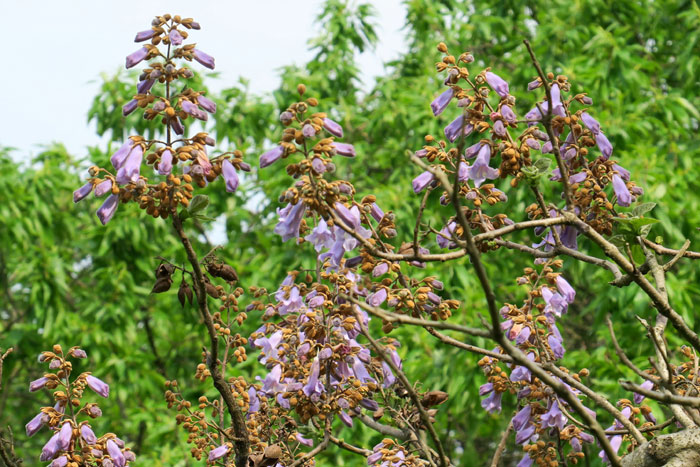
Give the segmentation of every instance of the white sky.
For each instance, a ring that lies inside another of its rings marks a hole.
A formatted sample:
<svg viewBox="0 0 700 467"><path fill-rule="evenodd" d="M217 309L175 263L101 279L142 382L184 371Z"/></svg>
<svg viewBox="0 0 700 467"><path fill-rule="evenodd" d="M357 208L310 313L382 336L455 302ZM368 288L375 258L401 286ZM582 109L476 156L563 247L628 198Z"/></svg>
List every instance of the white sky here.
<svg viewBox="0 0 700 467"><path fill-rule="evenodd" d="M0 116L0 146L11 146L19 149L15 157L23 159L40 151L40 145L54 141L64 143L74 156L87 155L86 146L100 143L93 124L87 125L87 112L99 88L101 71L111 74L124 65L125 56L139 48L133 41L136 32L148 29L154 15L168 13L192 17L202 25L202 30L192 32L191 39L202 50L215 57L220 80L207 82L212 92L233 85L241 75L251 80L251 89L258 93L270 92L278 86L277 67L292 63L301 64L311 57L306 40L317 35L318 27L314 22L323 0L194 1L174 0L167 1L125 0L115 1L91 0L0 0L0 10L7 21L3 21L5 43L3 60L4 68L0 73L0 87L3 91ZM371 0L378 14L376 23L379 40L377 49L360 57L360 65L367 87L382 70L384 63L396 57L403 47L402 27L406 11L398 0Z"/></svg>

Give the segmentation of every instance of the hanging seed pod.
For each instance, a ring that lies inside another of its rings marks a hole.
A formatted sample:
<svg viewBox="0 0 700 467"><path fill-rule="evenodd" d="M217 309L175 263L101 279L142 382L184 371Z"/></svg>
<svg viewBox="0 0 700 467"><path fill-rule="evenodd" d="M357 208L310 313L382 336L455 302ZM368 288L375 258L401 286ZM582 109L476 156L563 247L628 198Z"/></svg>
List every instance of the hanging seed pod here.
<svg viewBox="0 0 700 467"><path fill-rule="evenodd" d="M440 391L429 391L423 395L423 397L421 401L421 405L426 408L441 404L445 402L449 396L446 392Z"/></svg>
<svg viewBox="0 0 700 467"><path fill-rule="evenodd" d="M165 292L169 290L172 284L172 280L169 275L164 277L160 277L155 283L152 289L151 293L161 293Z"/></svg>
<svg viewBox="0 0 700 467"><path fill-rule="evenodd" d="M184 308L186 299L191 305L193 301L193 292L187 282L183 279L179 287L178 294L178 299L180 302L182 307Z"/></svg>
<svg viewBox="0 0 700 467"><path fill-rule="evenodd" d="M159 264L155 271L156 278L158 279L162 278L169 277L174 273L175 269L176 268L172 265L167 263L163 263Z"/></svg>
<svg viewBox="0 0 700 467"><path fill-rule="evenodd" d="M221 278L229 282L238 282L238 276L235 270L230 266L226 264L222 263L216 263L212 262L207 265L207 270L212 276Z"/></svg>

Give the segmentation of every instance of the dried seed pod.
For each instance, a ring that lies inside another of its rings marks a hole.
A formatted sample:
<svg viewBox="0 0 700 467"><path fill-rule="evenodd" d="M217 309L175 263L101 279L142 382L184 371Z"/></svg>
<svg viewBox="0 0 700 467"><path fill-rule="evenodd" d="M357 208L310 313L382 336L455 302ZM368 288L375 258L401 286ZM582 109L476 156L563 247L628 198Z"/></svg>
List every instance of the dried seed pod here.
<svg viewBox="0 0 700 467"><path fill-rule="evenodd" d="M172 264L164 263L159 264L159 265L155 271L155 275L157 279L168 277L169 277L174 273L175 269L175 268Z"/></svg>
<svg viewBox="0 0 700 467"><path fill-rule="evenodd" d="M158 278L153 287L151 293L161 293L165 292L169 290L172 284L172 279L168 276Z"/></svg>
<svg viewBox="0 0 700 467"><path fill-rule="evenodd" d="M187 282L183 279L180 285L178 292L178 299L180 302L182 307L184 308L186 299L191 305L193 300L193 294L192 290Z"/></svg>
<svg viewBox="0 0 700 467"><path fill-rule="evenodd" d="M221 278L229 282L238 282L238 276L235 270L230 266L226 264L222 263L212 263L207 264L207 270L212 276Z"/></svg>
<svg viewBox="0 0 700 467"><path fill-rule="evenodd" d="M423 395L423 397L421 401L421 405L426 408L442 404L447 400L449 396L446 392L440 391L429 391Z"/></svg>

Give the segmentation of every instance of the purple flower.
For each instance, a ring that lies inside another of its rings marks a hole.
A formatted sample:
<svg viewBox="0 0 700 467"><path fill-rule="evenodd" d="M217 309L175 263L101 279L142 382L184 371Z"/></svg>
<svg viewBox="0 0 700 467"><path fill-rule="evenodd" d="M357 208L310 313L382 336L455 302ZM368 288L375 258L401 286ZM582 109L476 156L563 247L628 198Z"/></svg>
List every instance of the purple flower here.
<svg viewBox="0 0 700 467"><path fill-rule="evenodd" d="M515 442L518 444L522 445L526 443L531 440L535 435L536 437L535 430L535 426L532 424L528 424L528 425L516 433L516 437Z"/></svg>
<svg viewBox="0 0 700 467"><path fill-rule="evenodd" d="M295 438L299 443L309 447L313 446L313 441L310 439L303 437L300 433L296 433Z"/></svg>
<svg viewBox="0 0 700 467"><path fill-rule="evenodd" d="M59 433L59 435L57 443L59 450L66 450L68 447L72 438L72 426L70 422L64 422Z"/></svg>
<svg viewBox="0 0 700 467"><path fill-rule="evenodd" d="M551 399L550 402L550 407L548 411L540 417L540 421L543 427L556 427L561 431L567 423L567 418L562 412L559 407L559 403L557 399Z"/></svg>
<svg viewBox="0 0 700 467"><path fill-rule="evenodd" d="M541 294L546 304L544 311L544 313L553 313L559 317L567 311L568 305L569 302L561 295L558 293L554 293L547 287L543 287L541 290Z"/></svg>
<svg viewBox="0 0 700 467"><path fill-rule="evenodd" d="M143 156L143 146L137 143L132 149L121 167L117 170L116 181L120 184L127 184L138 180L140 173L140 168Z"/></svg>
<svg viewBox="0 0 700 467"><path fill-rule="evenodd" d="M352 418L344 411L342 410L337 414L340 419L346 426L351 427L353 426L353 422Z"/></svg>
<svg viewBox="0 0 700 467"><path fill-rule="evenodd" d="M370 214L377 222L381 222L384 216L384 212L383 211L376 203L372 203L370 207Z"/></svg>
<svg viewBox="0 0 700 467"><path fill-rule="evenodd" d="M228 445L224 444L214 449L209 452L208 460L213 461L219 459L224 456L230 451L230 447Z"/></svg>
<svg viewBox="0 0 700 467"><path fill-rule="evenodd" d="M41 453L40 461L48 461L54 458L54 457L59 450L58 443L59 433L55 433L50 439L44 446Z"/></svg>
<svg viewBox="0 0 700 467"><path fill-rule="evenodd" d="M331 230L329 230L326 222L322 217L316 226L309 235L304 238L313 244L317 252L320 252L324 248L331 248L335 240L335 238Z"/></svg>
<svg viewBox="0 0 700 467"><path fill-rule="evenodd" d="M530 126L534 125L539 121L541 120L542 116L542 114L539 109L536 104L536 106L527 113L525 114L525 118L528 122L528 126Z"/></svg>
<svg viewBox="0 0 700 467"><path fill-rule="evenodd" d="M119 447L115 441L111 439L109 439L106 444L107 451L113 462L116 467L124 467L126 462L125 458Z"/></svg>
<svg viewBox="0 0 700 467"><path fill-rule="evenodd" d="M464 114L459 116L448 125L444 128L444 132L445 136L450 142L454 142L460 135L467 136L473 131L474 127L470 124L465 124Z"/></svg>
<svg viewBox="0 0 700 467"><path fill-rule="evenodd" d="M561 295L565 298L568 303L573 303L576 293L575 291L568 282L563 276L559 275L556 279L556 285Z"/></svg>
<svg viewBox="0 0 700 467"><path fill-rule="evenodd" d="M343 130L341 126L336 122L328 118L323 118L323 127L331 134L337 137L343 137Z"/></svg>
<svg viewBox="0 0 700 467"><path fill-rule="evenodd" d="M336 154L347 157L355 157L356 155L355 149L353 145L345 143L333 142L332 146L335 150Z"/></svg>
<svg viewBox="0 0 700 467"><path fill-rule="evenodd" d="M169 149L165 149L161 155L160 160L158 164L158 173L161 175L167 175L171 173L172 169L172 153Z"/></svg>
<svg viewBox="0 0 700 467"><path fill-rule="evenodd" d="M586 112L581 113L581 119L587 128L589 128L592 132L595 135L600 132L600 125L598 121L597 121L591 116Z"/></svg>
<svg viewBox="0 0 700 467"><path fill-rule="evenodd" d="M126 68L128 69L136 65L142 61L147 57L148 53L148 48L143 47L138 50L134 52L126 57Z"/></svg>
<svg viewBox="0 0 700 467"><path fill-rule="evenodd" d="M85 424L80 427L81 436L85 442L89 445L93 445L97 443L97 438L95 434L89 425Z"/></svg>
<svg viewBox="0 0 700 467"><path fill-rule="evenodd" d="M235 169L228 159L224 159L222 163L222 174L225 181L226 191L232 193L236 191L239 185L239 178Z"/></svg>
<svg viewBox="0 0 700 467"><path fill-rule="evenodd" d="M204 96L199 96L197 97L197 101L198 105L208 112L213 114L215 113L217 108L216 103Z"/></svg>
<svg viewBox="0 0 700 467"><path fill-rule="evenodd" d="M521 430L529 421L530 423L531 415L531 409L530 405L527 405L521 409L512 419L513 428L514 428L516 432Z"/></svg>
<svg viewBox="0 0 700 467"><path fill-rule="evenodd" d="M615 194L617 197L617 203L621 206L629 206L632 201L632 196L625 183L619 175L615 174L612 177L612 183Z"/></svg>
<svg viewBox="0 0 700 467"><path fill-rule="evenodd" d="M634 404L638 405L642 403L645 398L645 396L641 394L635 393L633 394ZM652 390L652 389L654 385L653 381L645 380L641 385L642 388L648 390Z"/></svg>
<svg viewBox="0 0 700 467"><path fill-rule="evenodd" d="M560 359L564 356L565 350L562 345L560 338L552 334L548 337L548 342L553 353L556 359Z"/></svg>
<svg viewBox="0 0 700 467"><path fill-rule="evenodd" d="M527 452L525 455L517 465L516 467L531 467L533 464L533 460Z"/></svg>
<svg viewBox="0 0 700 467"><path fill-rule="evenodd" d="M182 36L177 29L171 29L168 36L172 45L178 46L182 44L183 38Z"/></svg>
<svg viewBox="0 0 700 467"><path fill-rule="evenodd" d="M500 109L500 112L502 116L506 121L510 123L514 123L518 119L517 118L511 107L507 105L503 105Z"/></svg>
<svg viewBox="0 0 700 467"><path fill-rule="evenodd" d="M75 204L80 201L86 197L92 192L93 186L91 182L88 182L80 188L73 192L73 200Z"/></svg>
<svg viewBox="0 0 700 467"><path fill-rule="evenodd" d="M123 106L122 111L123 116L125 117L131 114L138 106L138 101L135 99L133 99Z"/></svg>
<svg viewBox="0 0 700 467"><path fill-rule="evenodd" d="M605 135L601 131L595 135L596 143L598 147L603 155L605 160L609 159L613 152L613 148L611 144Z"/></svg>
<svg viewBox="0 0 700 467"><path fill-rule="evenodd" d="M259 162L260 168L264 168L270 165L280 159L284 154L284 147L280 145L275 148L268 151L261 155Z"/></svg>
<svg viewBox="0 0 700 467"><path fill-rule="evenodd" d="M305 212L305 206L303 202L299 201L298 203L293 205L290 203L282 210L278 209L279 221L274 230L275 233L282 236L283 243L292 238L298 238L300 225Z"/></svg>
<svg viewBox="0 0 700 467"><path fill-rule="evenodd" d="M115 213L118 207L119 195L112 194L108 197L97 211L96 213L102 224L105 225L109 222Z"/></svg>
<svg viewBox="0 0 700 467"><path fill-rule="evenodd" d="M374 307L378 307L379 306L386 301L387 297L387 290L384 288L380 288L379 290L372 294L368 296L367 301L368 304Z"/></svg>
<svg viewBox="0 0 700 467"><path fill-rule="evenodd" d="M475 186L478 187L487 179L496 179L499 175L499 171L490 167L489 164L491 156L491 148L487 143L480 148L477 157L470 171L469 176L474 182Z"/></svg>
<svg viewBox="0 0 700 467"><path fill-rule="evenodd" d="M128 156L132 149L133 143L129 138L111 157L110 160L115 170L119 170Z"/></svg>
<svg viewBox="0 0 700 467"><path fill-rule="evenodd" d="M449 88L437 97L430 105L433 112L434 116L440 115L446 108L454 96L455 92L453 88Z"/></svg>
<svg viewBox="0 0 700 467"><path fill-rule="evenodd" d="M630 181L630 172L626 169L617 164L613 164L612 169L613 167L613 170L617 171L621 178L626 181Z"/></svg>
<svg viewBox="0 0 700 467"><path fill-rule="evenodd" d="M62 467L66 466L68 462L68 458L64 455L56 459L51 463L49 467Z"/></svg>
<svg viewBox="0 0 700 467"><path fill-rule="evenodd" d="M538 88L541 84L542 83L539 78L536 79L528 83L528 91L531 91Z"/></svg>
<svg viewBox="0 0 700 467"><path fill-rule="evenodd" d="M113 183L111 179L106 179L95 186L94 194L97 197L103 196L105 194L111 192ZM84 357L77 357L80 358L86 358Z"/></svg>
<svg viewBox="0 0 700 467"><path fill-rule="evenodd" d="M135 38L134 42L142 42L152 38L156 33L156 31L152 29L151 29L143 31L139 32L138 32Z"/></svg>
<svg viewBox="0 0 700 467"><path fill-rule="evenodd" d="M497 93L502 97L507 97L509 93L509 88L508 83L497 75L489 71L485 73L485 80L494 90Z"/></svg>
<svg viewBox="0 0 700 467"><path fill-rule="evenodd" d="M312 138L316 135L316 131L313 126L313 125L307 123L302 128L302 132L303 136L307 139Z"/></svg>
<svg viewBox="0 0 700 467"><path fill-rule="evenodd" d="M413 191L416 193L418 193L425 189L434 179L434 175L429 171L425 171L418 176L412 181Z"/></svg>
<svg viewBox="0 0 700 467"><path fill-rule="evenodd" d="M313 399L319 397L321 393L325 391L325 389L323 385L319 379L320 371L320 362L317 356L313 361L307 383L302 389L305 395Z"/></svg>
<svg viewBox="0 0 700 467"><path fill-rule="evenodd" d="M581 183L586 180L587 176L587 172L580 172L576 174L569 177L569 182L571 185Z"/></svg>
<svg viewBox="0 0 700 467"><path fill-rule="evenodd" d="M215 59L207 54L197 49L193 49L193 58L202 65L212 70L215 68Z"/></svg>
<svg viewBox="0 0 700 467"><path fill-rule="evenodd" d="M372 276L374 277L378 277L387 273L389 269L389 264L385 262L381 262L374 267L372 271Z"/></svg>
<svg viewBox="0 0 700 467"><path fill-rule="evenodd" d="M208 115L197 107L196 105L186 100L182 100L180 104L183 111L192 116L203 121L208 121Z"/></svg>
<svg viewBox="0 0 700 467"><path fill-rule="evenodd" d="M560 89L557 84L553 84L550 90L552 101L552 113L559 116L564 117L566 116L566 112L561 101L560 94ZM549 109L548 105L544 109Z"/></svg>
<svg viewBox="0 0 700 467"><path fill-rule="evenodd" d="M29 438L38 432L48 420L48 416L42 412L40 412L31 420L25 425L26 433Z"/></svg>
<svg viewBox="0 0 700 467"><path fill-rule="evenodd" d="M452 239L454 235L454 231L458 225L454 221L450 221L444 228L440 230L439 235L436 236L436 242L440 248L452 248L457 247L455 243Z"/></svg>
<svg viewBox="0 0 700 467"><path fill-rule="evenodd" d="M89 374L86 379L87 385L95 392L99 395L107 399L109 395L109 386L101 380Z"/></svg>
<svg viewBox="0 0 700 467"><path fill-rule="evenodd" d="M493 391L488 398L482 400L481 405L483 409L490 413L499 412L501 411L501 405L502 393L497 392Z"/></svg>
<svg viewBox="0 0 700 467"><path fill-rule="evenodd" d="M137 86L137 93L140 94L145 94L151 89L155 82L155 79L147 79L149 80L144 80L139 82Z"/></svg>
<svg viewBox="0 0 700 467"><path fill-rule="evenodd" d="M289 289L287 294L282 288L276 293L275 297L280 303L278 310L279 314L282 315L298 311L302 308L303 300L299 292L298 287L294 286Z"/></svg>
<svg viewBox="0 0 700 467"><path fill-rule="evenodd" d="M182 124L182 123L178 117L174 117L169 120L169 124L170 126L177 135L182 135L184 132L184 128Z"/></svg>
<svg viewBox="0 0 700 467"><path fill-rule="evenodd" d="M495 134L503 138L506 134L506 130L502 121L503 120L497 120L494 124L493 129Z"/></svg>
<svg viewBox="0 0 700 467"><path fill-rule="evenodd" d="M533 138L527 138L525 141L526 143L531 149L536 150L540 150L541 148L541 146L539 142Z"/></svg>
<svg viewBox="0 0 700 467"><path fill-rule="evenodd" d="M47 377L42 377L36 380L35 380L30 383L29 391L31 392L35 392L43 388L49 380Z"/></svg>

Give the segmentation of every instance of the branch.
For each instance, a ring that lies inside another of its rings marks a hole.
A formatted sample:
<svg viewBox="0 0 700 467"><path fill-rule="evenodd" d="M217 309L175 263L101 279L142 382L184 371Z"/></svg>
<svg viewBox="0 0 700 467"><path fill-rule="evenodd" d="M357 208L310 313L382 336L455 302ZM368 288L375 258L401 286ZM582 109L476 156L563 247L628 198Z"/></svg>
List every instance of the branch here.
<svg viewBox="0 0 700 467"><path fill-rule="evenodd" d="M658 436L640 446L622 459L622 467L658 467L662 466L671 467L681 467L696 466L700 464L700 429L689 429L675 433Z"/></svg>
<svg viewBox="0 0 700 467"><path fill-rule="evenodd" d="M498 467L499 462L502 455L505 449L507 441L509 436L512 431L513 427L512 420L503 432L501 439L498 445L491 462L490 467Z"/></svg>
<svg viewBox="0 0 700 467"><path fill-rule="evenodd" d="M690 240L686 240L686 244L679 250L672 249L664 247L645 238L644 239L644 244L655 251L657 254L664 255L680 255L680 257L684 257L692 259L700 259L700 252L690 251L687 250L690 244Z"/></svg>
<svg viewBox="0 0 700 467"><path fill-rule="evenodd" d="M213 320L208 308L204 277L196 254L189 239L184 231L182 222L177 212L173 210L172 217L174 227L186 252L188 260L192 267L194 278L194 286L197 298L198 308L206 327L210 339L211 357L206 360L212 377L214 386L223 398L231 417L234 431L236 437L235 446L235 461L236 467L247 467L249 454L249 439L245 419L220 368L220 362L218 358L218 334L214 326Z"/></svg>
<svg viewBox="0 0 700 467"><path fill-rule="evenodd" d="M676 404L700 409L700 397L691 397L683 396L667 393L662 393L646 389L629 381L620 381L620 385L625 389L632 391L651 399L668 404Z"/></svg>

